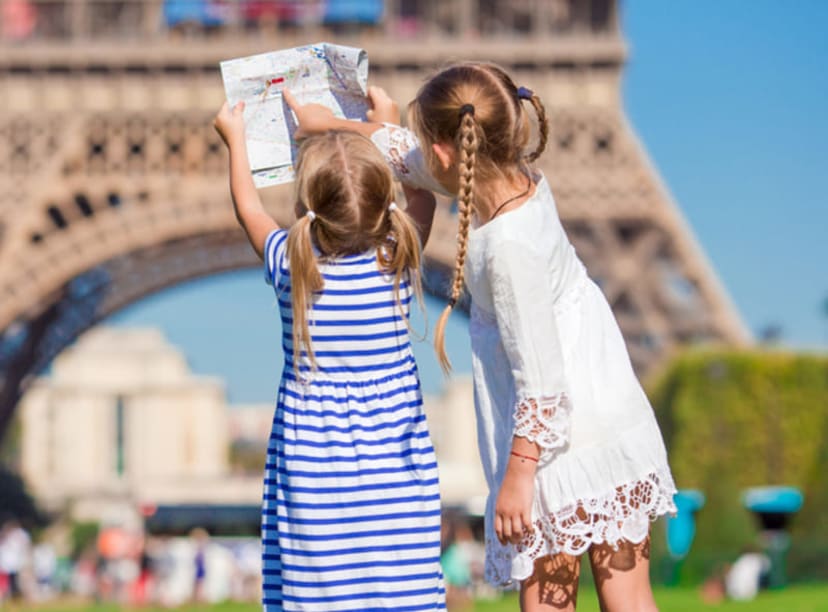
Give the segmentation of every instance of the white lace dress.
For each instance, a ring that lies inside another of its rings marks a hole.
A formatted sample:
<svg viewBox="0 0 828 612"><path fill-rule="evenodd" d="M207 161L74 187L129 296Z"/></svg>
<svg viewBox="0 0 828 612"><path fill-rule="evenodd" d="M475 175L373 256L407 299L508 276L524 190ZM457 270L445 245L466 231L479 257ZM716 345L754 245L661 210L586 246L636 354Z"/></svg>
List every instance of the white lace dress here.
<svg viewBox="0 0 828 612"><path fill-rule="evenodd" d="M508 586L531 576L534 559L561 552L579 556L594 543L641 542L648 534L650 521L665 513L674 513L674 486L660 432L651 407L633 371L621 332L602 292L587 275L561 225L549 185L539 174L535 193L524 204L470 231L465 274L472 305L470 327L479 449L490 492L486 510L486 577L493 585ZM493 510L515 434L539 444L541 455L535 479L532 532L518 545L500 545L493 531ZM428 177L413 134L396 126L386 126L372 136L403 182L433 188L434 180Z"/></svg>

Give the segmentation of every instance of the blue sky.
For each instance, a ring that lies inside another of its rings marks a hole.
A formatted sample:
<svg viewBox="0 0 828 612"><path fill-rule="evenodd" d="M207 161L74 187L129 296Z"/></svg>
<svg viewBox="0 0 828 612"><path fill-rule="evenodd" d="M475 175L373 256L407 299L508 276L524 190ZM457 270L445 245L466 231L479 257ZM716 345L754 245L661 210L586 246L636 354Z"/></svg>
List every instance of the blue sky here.
<svg viewBox="0 0 828 612"><path fill-rule="evenodd" d="M715 2L632 0L625 3L624 28L631 50L624 83L624 100L630 119L746 322L754 332L769 324L781 324L784 340L798 346L826 345L828 324L820 306L828 296L828 202L823 188L828 169L828 39L823 28L828 21L828 3L820 0L762 0Z"/></svg>
<svg viewBox="0 0 828 612"><path fill-rule="evenodd" d="M687 0L629 0L623 3L624 32L631 51L623 85L625 105L631 122L749 328L755 332L770 324L781 325L784 342L799 347L826 347L828 327L822 304L828 297L828 203L821 187L828 174L828 39L823 28L828 21L828 2L817 0L760 0L698 3ZM120 325L159 325L171 341L182 348L195 372L225 378L231 402L272 402L281 370L280 331L274 297L257 269L226 274L181 285L135 304L111 320ZM469 372L470 362L464 317L455 314L448 331L448 343L457 372ZM442 379L427 341L415 347L426 391L437 391ZM430 299L430 321L435 321L442 303Z"/></svg>

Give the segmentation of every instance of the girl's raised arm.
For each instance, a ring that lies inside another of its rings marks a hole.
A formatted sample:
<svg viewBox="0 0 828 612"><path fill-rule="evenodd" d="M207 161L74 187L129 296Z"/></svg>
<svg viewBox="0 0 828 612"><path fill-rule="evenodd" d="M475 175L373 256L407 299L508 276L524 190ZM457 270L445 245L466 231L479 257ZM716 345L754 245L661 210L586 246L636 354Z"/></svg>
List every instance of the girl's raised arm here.
<svg viewBox="0 0 828 612"><path fill-rule="evenodd" d="M214 126L228 147L230 160L230 184L231 194L237 219L247 235L248 239L259 257L263 258L266 238L271 232L279 227L273 218L265 211L252 178L245 138L245 129L243 115L244 103L240 102L231 110L225 101L214 120Z"/></svg>
<svg viewBox="0 0 828 612"><path fill-rule="evenodd" d="M425 247L430 234L436 203L433 191L442 191L441 186L432 179L424 163L416 137L408 130L399 126L400 116L398 106L382 88L371 86L368 90L368 97L371 107L366 122L337 118L329 108L318 104L300 104L289 90L283 90L284 99L296 117L297 123L296 138L301 138L331 130L352 131L370 138L386 159L403 187L407 203L406 211L415 221L419 231L421 246Z"/></svg>
<svg viewBox="0 0 828 612"><path fill-rule="evenodd" d="M371 121L369 115L369 121L363 121L344 119L335 116L330 108L319 104L300 104L288 89L283 89L282 94L284 100L295 115L297 127L294 137L299 139L333 130L337 130L355 132L370 138L373 133L382 127L382 123ZM371 92L379 88L369 88L369 99L372 105L376 104Z"/></svg>
<svg viewBox="0 0 828 612"><path fill-rule="evenodd" d="M372 108L368 112L368 122L337 118L329 108L318 104L300 104L288 89L283 91L283 98L295 115L297 122L295 137L301 138L331 130L339 130L356 132L371 139L394 171L396 179L415 190L428 190L452 197L457 194L450 193L431 176L417 138L411 131L400 126L400 115L397 105L381 87L369 87L368 98Z"/></svg>

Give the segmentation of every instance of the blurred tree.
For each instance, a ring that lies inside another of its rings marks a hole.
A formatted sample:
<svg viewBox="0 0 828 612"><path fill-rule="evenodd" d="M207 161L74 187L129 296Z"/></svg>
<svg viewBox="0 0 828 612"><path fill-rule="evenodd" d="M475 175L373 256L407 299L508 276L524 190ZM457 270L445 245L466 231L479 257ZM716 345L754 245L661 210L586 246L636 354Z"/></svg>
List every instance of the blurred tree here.
<svg viewBox="0 0 828 612"><path fill-rule="evenodd" d="M70 537L71 543L71 556L76 559L86 550L94 546L98 536L99 526L98 522L74 522L71 526L71 533Z"/></svg>
<svg viewBox="0 0 828 612"><path fill-rule="evenodd" d="M19 465L21 430L21 423L18 413L12 420L4 436L0 441L0 463L15 468Z"/></svg>
<svg viewBox="0 0 828 612"><path fill-rule="evenodd" d="M257 440L238 439L232 442L229 451L229 462L232 469L239 473L250 475L258 475L262 473L265 467L267 451L267 441L262 442Z"/></svg>
<svg viewBox="0 0 828 612"><path fill-rule="evenodd" d="M793 522L794 543L790 556L789 573L792 579L821 576L828 578L828 561L823 552L828 549L828 525L823 516L828 499L828 449L824 443L828 434L828 357L772 351L723 351L688 352L675 360L650 387L650 395L665 438L676 483L679 488L697 488L705 494L708 502L698 515L696 539L684 566L691 578L703 579L719 564L733 561L744 546L756 542L757 528L753 517L743 508L741 496L746 487L765 485L788 485L800 488L805 493L805 506Z"/></svg>
<svg viewBox="0 0 828 612"><path fill-rule="evenodd" d="M22 478L5 465L0 464L0 524L10 519L15 519L28 528L43 527L48 521L46 516L38 509L34 500L27 492Z"/></svg>

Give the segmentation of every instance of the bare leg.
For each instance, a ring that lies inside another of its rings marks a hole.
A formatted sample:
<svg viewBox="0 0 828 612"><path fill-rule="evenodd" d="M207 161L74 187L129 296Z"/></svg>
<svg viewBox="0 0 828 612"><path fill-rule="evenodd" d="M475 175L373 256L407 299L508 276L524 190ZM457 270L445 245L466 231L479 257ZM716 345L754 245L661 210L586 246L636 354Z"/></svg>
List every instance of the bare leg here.
<svg viewBox="0 0 828 612"><path fill-rule="evenodd" d="M580 558L564 554L560 554L540 558L535 561L533 574L521 584L520 595L520 608L522 612L571 612L575 610L580 569Z"/></svg>
<svg viewBox="0 0 828 612"><path fill-rule="evenodd" d="M588 552L602 612L658 612L652 593L649 576L650 536L639 544L620 542L617 551L607 544L593 545Z"/></svg>

